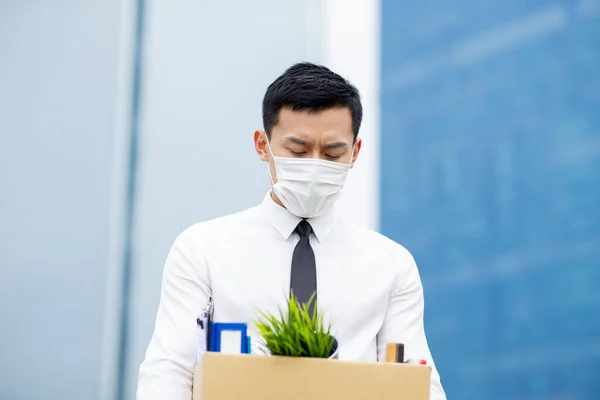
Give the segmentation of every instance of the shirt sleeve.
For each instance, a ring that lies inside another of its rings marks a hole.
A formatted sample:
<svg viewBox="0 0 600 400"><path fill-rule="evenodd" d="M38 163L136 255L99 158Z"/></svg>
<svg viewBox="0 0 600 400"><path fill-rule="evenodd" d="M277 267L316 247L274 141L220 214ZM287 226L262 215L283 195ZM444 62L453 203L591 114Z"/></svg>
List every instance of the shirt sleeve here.
<svg viewBox="0 0 600 400"><path fill-rule="evenodd" d="M196 318L207 303L210 295L210 288L207 264L199 248L198 243L193 243L193 237L189 230L184 232L177 238L168 255L163 273L161 295L153 335L140 368L137 393L137 400L191 400L193 375L197 357Z"/></svg>
<svg viewBox="0 0 600 400"><path fill-rule="evenodd" d="M377 336L378 350L378 360L385 361L387 343L402 343L405 347L405 359L413 358L427 360L427 364L432 367L430 400L445 400L446 396L440 381L440 377L433 361L428 345L425 333L423 320L424 304L423 290L417 266L411 254L402 247L399 256L399 267L393 287L383 324Z"/></svg>

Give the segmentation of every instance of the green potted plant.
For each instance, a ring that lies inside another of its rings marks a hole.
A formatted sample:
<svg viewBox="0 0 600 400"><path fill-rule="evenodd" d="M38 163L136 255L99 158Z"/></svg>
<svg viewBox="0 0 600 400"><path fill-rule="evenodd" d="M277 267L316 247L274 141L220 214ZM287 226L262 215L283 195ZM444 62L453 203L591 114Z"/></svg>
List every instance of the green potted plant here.
<svg viewBox="0 0 600 400"><path fill-rule="evenodd" d="M338 355L338 342L331 333L331 324L325 324L322 315L317 312L316 302L311 314L310 307L314 300L315 294L313 294L307 303L300 303L292 292L287 304L287 313L280 309L278 314L270 314L260 311L261 317L255 323L256 327L262 338L264 350L272 355L281 356L323 358L336 359Z"/></svg>

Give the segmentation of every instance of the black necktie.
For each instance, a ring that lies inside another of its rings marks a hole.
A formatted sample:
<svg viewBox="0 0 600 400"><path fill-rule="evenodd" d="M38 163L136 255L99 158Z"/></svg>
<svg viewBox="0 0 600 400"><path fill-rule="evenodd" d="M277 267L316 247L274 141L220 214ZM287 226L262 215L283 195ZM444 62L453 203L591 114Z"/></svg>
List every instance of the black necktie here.
<svg viewBox="0 0 600 400"><path fill-rule="evenodd" d="M293 252L291 271L290 288L300 303L306 303L315 292L315 296L311 305L310 310L311 316L314 309L314 305L317 299L316 294L317 287L316 264L314 252L310 244L309 237L312 231L311 225L305 219L296 226L295 232L301 237Z"/></svg>

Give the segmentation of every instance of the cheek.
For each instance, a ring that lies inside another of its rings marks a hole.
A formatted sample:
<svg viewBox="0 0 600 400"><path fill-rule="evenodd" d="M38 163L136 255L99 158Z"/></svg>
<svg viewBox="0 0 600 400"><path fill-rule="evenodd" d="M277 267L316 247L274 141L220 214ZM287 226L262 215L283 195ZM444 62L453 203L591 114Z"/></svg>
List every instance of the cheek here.
<svg viewBox="0 0 600 400"><path fill-rule="evenodd" d="M271 143L271 149L272 153L273 154L269 153L270 156L282 157L286 157L287 151L288 150L284 147L276 144Z"/></svg>

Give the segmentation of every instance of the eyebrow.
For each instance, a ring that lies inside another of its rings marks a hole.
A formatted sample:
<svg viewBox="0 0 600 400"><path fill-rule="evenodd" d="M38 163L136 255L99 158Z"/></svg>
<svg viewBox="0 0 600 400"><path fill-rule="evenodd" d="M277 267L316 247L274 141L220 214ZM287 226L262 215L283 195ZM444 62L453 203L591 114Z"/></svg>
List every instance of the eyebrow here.
<svg viewBox="0 0 600 400"><path fill-rule="evenodd" d="M344 142L334 142L324 145L323 147L327 149L333 149L337 148L346 147L348 146L348 144Z"/></svg>
<svg viewBox="0 0 600 400"><path fill-rule="evenodd" d="M309 146L313 144L309 142L296 137L291 136L287 136L289 137L286 137L286 140L290 141L296 144L304 146Z"/></svg>
<svg viewBox="0 0 600 400"><path fill-rule="evenodd" d="M304 146L312 146L313 143L293 136L289 136L285 139L296 144ZM333 149L337 148L346 147L348 146L348 144L344 142L332 142L334 143L329 143L323 146L324 148L329 149Z"/></svg>

